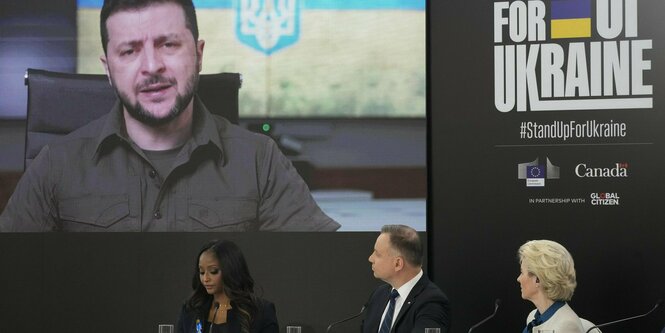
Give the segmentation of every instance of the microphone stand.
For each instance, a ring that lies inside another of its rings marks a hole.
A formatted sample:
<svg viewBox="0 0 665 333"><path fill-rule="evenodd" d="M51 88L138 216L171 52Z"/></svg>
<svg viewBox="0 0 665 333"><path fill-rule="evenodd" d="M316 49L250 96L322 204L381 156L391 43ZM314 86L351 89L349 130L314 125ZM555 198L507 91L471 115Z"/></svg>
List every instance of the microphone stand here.
<svg viewBox="0 0 665 333"><path fill-rule="evenodd" d="M366 308L365 304L361 309L360 312L352 316L341 320L336 322L331 323L327 328L325 333L329 333L333 327L339 324L349 321L358 317L361 315L362 315Z"/></svg>
<svg viewBox="0 0 665 333"><path fill-rule="evenodd" d="M654 311L663 303L663 299L661 299L657 301L655 305L651 310L646 313L634 316L627 318L617 320L601 324L595 325L589 328L585 333L589 333L591 330L606 326L612 325L618 323L635 319L645 317L652 313Z"/></svg>
<svg viewBox="0 0 665 333"><path fill-rule="evenodd" d="M500 305L501 301L500 299L496 299L495 301L495 305L494 312L489 316L484 319L471 327L468 331L468 333L470 333L476 328L483 324L495 316Z"/></svg>

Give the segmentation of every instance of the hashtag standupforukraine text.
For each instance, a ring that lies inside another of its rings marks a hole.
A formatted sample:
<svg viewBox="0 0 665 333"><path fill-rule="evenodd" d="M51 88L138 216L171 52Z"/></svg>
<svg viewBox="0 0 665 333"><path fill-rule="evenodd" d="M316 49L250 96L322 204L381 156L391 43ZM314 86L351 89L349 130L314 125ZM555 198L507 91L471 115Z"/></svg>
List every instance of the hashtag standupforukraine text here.
<svg viewBox="0 0 665 333"><path fill-rule="evenodd" d="M582 122L578 122L574 121L555 121L544 124L532 121L523 121L520 125L520 139L561 139L565 140L575 138L624 138L627 134L627 123L610 121L611 122L599 122L595 120L590 120Z"/></svg>

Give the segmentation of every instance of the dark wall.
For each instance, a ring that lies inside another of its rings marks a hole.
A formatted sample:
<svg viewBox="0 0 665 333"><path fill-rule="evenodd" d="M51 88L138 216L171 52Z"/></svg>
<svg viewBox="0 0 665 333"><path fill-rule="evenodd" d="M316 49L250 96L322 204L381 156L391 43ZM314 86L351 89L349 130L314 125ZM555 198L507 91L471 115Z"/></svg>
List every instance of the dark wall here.
<svg viewBox="0 0 665 333"><path fill-rule="evenodd" d="M578 314L596 323L601 323L646 312L665 294L665 240L665 216L662 201L665 185L662 173L664 158L663 133L665 96L662 92L665 87L665 37L661 15L664 9L661 1L639 1L640 37L653 39L653 49L645 53L652 62L652 70L646 80L654 86L654 108L649 110L567 111L548 113L500 113L494 108L493 1L429 1L430 111L430 229L430 268L434 279L450 297L453 311L453 333L466 332L472 324L491 314L494 300L500 298L503 304L494 320L474 332L521 332L533 304L521 299L517 278L519 271L516 251L522 243L534 239L553 239L565 245L575 258L578 283L571 305ZM557 142L520 143L517 131L520 121L582 120L586 119L613 120L629 123L629 136L620 140ZM524 179L517 179L517 164L546 156L561 168L561 179L546 180L545 188L526 188ZM580 162L604 165L620 162L629 163L629 177L622 179L580 179L571 170ZM621 332L659 332L665 325L665 311L661 307L648 318L603 329L604 333ZM612 192L621 195L619 206L592 206L589 199L592 192ZM585 204L529 204L528 198L586 198ZM498 144L514 144L522 146L504 147Z"/></svg>
<svg viewBox="0 0 665 333"><path fill-rule="evenodd" d="M24 119L25 115L27 96L23 78L27 68L37 68L65 72L74 72L76 68L76 0L61 0L53 1L31 0L20 1L4 1L0 2L0 73L0 90L2 94L0 101L0 119Z"/></svg>
<svg viewBox="0 0 665 333"><path fill-rule="evenodd" d="M53 1L31 0L24 0L20 1L4 1L2 4L2 17L31 16L43 15L50 16L62 16L71 19L72 23L75 23L76 9L76 0L57 0Z"/></svg>
<svg viewBox="0 0 665 333"><path fill-rule="evenodd" d="M175 324L182 303L189 294L196 255L203 244L211 239L222 238L235 241L245 253L252 274L263 296L275 303L281 330L288 324L301 324L306 332L324 332L329 323L357 313L380 281L374 279L368 261L377 233L243 233L221 234L175 233L122 234L87 233L83 234L0 234L0 332L76 332L93 331L101 333L132 332L157 332L157 324ZM353 321L339 327L338 332L356 332L360 321Z"/></svg>

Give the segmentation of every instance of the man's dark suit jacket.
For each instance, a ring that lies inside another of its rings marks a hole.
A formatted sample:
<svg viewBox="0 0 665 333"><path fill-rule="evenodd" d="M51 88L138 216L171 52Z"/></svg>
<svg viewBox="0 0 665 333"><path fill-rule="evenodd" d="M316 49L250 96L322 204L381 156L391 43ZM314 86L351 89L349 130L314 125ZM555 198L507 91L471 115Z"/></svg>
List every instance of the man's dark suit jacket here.
<svg viewBox="0 0 665 333"><path fill-rule="evenodd" d="M393 333L423 333L425 328L433 328L440 327L442 333L448 332L449 324L449 303L447 298L443 292L432 282L424 275L419 280L406 298L404 303L390 332ZM392 289L390 285L386 284L376 289L369 299L366 310L366 316L362 324L362 333L377 333L379 328L381 318L389 300L389 295Z"/></svg>

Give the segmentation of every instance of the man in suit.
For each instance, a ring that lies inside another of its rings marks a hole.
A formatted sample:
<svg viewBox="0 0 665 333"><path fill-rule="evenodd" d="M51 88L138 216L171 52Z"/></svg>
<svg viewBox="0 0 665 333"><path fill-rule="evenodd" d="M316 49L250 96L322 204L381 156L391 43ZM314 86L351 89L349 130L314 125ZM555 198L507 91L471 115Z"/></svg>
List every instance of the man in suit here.
<svg viewBox="0 0 665 333"><path fill-rule="evenodd" d="M413 228L402 225L387 225L382 227L369 260L375 277L384 281L388 284L378 287L372 294L366 306L366 316L362 324L362 333L389 333L424 332L424 328L441 328L441 332L445 333L449 326L449 305L447 297L439 288L424 275L422 269L423 247L418 234Z"/></svg>

